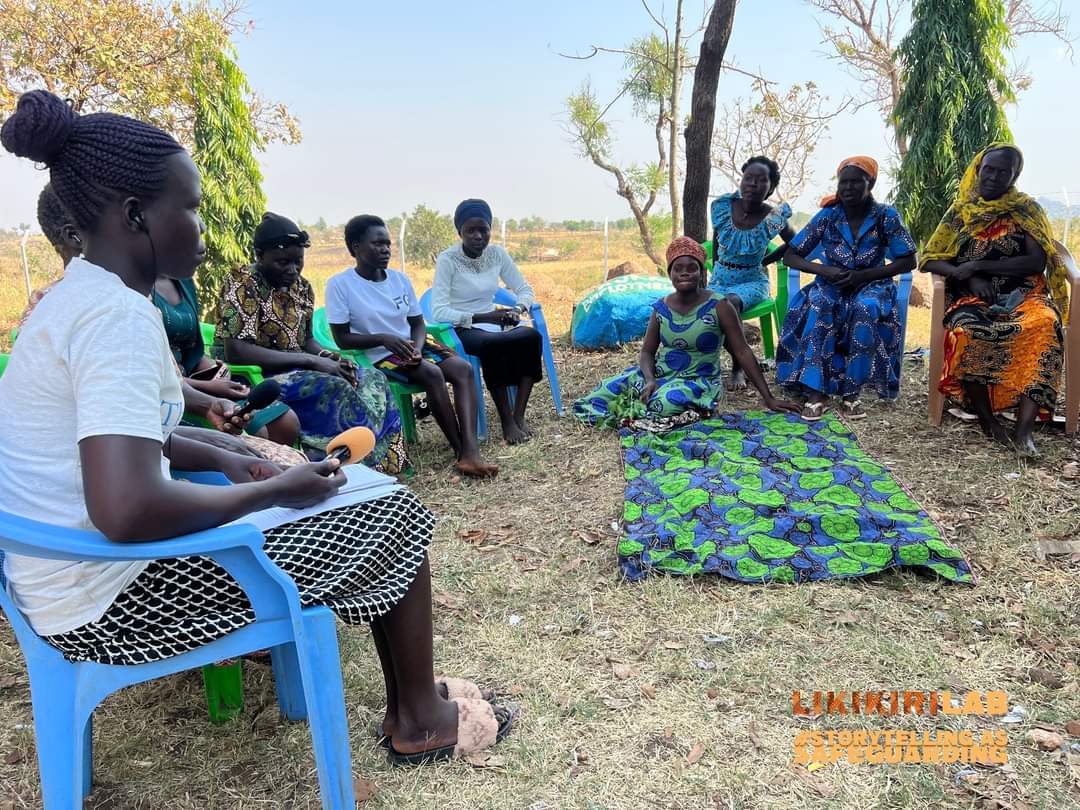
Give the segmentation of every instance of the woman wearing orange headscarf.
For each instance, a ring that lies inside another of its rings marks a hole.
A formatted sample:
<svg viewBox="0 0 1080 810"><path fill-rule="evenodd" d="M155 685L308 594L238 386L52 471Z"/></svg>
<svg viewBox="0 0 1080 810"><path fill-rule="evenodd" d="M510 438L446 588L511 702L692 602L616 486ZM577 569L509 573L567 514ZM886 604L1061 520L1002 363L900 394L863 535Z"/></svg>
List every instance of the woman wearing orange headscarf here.
<svg viewBox="0 0 1080 810"><path fill-rule="evenodd" d="M898 396L901 333L894 276L914 269L916 247L895 209L875 201L871 193L878 174L878 164L872 157L854 156L841 162L837 171L837 193L821 200L822 208L791 243L784 260L789 266L818 277L792 297L777 348L777 374L780 384L798 389L808 398L802 416L810 421L820 419L826 411L829 396L840 396L845 414L853 419L867 416L858 397L863 386L872 385L882 398L893 399Z"/></svg>
<svg viewBox="0 0 1080 810"><path fill-rule="evenodd" d="M799 404L774 399L743 335L739 318L729 300L704 286L705 251L696 240L683 236L675 239L667 249L668 274L674 289L673 293L655 302L639 356L639 364L603 381L597 389L574 403L574 415L585 422L600 427L617 427L628 421L646 419L657 427L666 428L712 414L723 392L718 354L726 340L734 360L745 368L750 381L760 393L765 407L771 410L799 412Z"/></svg>

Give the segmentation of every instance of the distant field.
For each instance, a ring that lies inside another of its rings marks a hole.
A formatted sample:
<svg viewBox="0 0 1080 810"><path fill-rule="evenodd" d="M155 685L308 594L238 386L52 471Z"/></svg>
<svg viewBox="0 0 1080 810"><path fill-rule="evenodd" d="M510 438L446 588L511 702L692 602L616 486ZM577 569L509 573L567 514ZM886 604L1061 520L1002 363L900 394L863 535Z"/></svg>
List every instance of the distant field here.
<svg viewBox="0 0 1080 810"><path fill-rule="evenodd" d="M508 235L508 249L515 251L528 243L531 259L519 264L544 308L549 327L556 334L568 333L574 304L588 290L604 279L602 232L544 231ZM27 298L18 241L0 241L0 351L10 349L10 333L25 305ZM353 263L337 233L332 232L308 249L304 273L315 289L317 302L320 307L326 282L331 276ZM59 262L41 235L28 239L27 249L31 288L42 287L59 276ZM641 249L637 234L621 232L609 236L609 267L631 260L642 274L652 272L652 263ZM929 334L929 310L912 308L908 336L908 346L925 345ZM411 264L406 269L419 295L431 286L434 269ZM929 294L927 279L916 277L916 284ZM552 251L559 253L557 258L536 259ZM395 252L392 266L401 266Z"/></svg>

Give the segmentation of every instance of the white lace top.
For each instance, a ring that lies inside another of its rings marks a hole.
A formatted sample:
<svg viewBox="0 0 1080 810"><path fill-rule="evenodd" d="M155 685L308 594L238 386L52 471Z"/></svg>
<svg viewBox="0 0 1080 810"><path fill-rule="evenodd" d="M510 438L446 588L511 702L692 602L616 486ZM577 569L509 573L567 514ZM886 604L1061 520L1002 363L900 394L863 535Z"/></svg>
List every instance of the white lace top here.
<svg viewBox="0 0 1080 810"><path fill-rule="evenodd" d="M494 297L501 283L517 297L518 303L527 307L535 303L535 294L506 250L500 245L489 245L478 258L470 258L465 253L460 242L438 255L432 293L432 315L436 321L449 323L459 327L473 327L472 315L493 311Z"/></svg>

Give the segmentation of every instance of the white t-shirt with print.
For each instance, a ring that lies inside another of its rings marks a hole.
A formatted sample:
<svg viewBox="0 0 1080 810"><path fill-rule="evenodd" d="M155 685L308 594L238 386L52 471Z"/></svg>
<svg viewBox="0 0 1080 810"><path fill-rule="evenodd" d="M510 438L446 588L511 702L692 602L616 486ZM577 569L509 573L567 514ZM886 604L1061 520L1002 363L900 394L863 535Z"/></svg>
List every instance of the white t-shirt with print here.
<svg viewBox="0 0 1080 810"><path fill-rule="evenodd" d="M325 291L326 312L328 324L349 324L353 334L390 334L407 340L411 338L411 332L407 319L423 314L409 278L401 271L387 268L385 280L376 282L364 278L352 267L332 277L328 282ZM381 345L364 350L369 360L374 364L392 353Z"/></svg>
<svg viewBox="0 0 1080 810"><path fill-rule="evenodd" d="M85 502L78 443L89 436L116 435L145 438L162 443L183 416L183 395L158 309L145 297L127 287L116 275L78 257L69 263L64 276L38 304L21 329L6 370L0 381L0 508L9 513L63 527L93 529ZM56 561L6 554L4 566L11 595L38 634L53 635L70 631L100 618L122 590L146 567L147 562L113 563ZM169 477L168 461L162 456L162 475Z"/></svg>

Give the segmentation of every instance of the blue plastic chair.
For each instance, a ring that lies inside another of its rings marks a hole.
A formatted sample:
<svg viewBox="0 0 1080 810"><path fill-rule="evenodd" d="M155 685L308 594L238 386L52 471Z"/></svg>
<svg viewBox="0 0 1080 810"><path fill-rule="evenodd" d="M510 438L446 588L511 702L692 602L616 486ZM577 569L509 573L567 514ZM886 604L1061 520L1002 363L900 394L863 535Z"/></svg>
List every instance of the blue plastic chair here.
<svg viewBox="0 0 1080 810"><path fill-rule="evenodd" d="M905 272L899 276L898 283L899 288L897 294L898 312L901 330L901 341L898 361L902 366L906 342L906 332L910 294L913 282L913 272ZM798 291L802 290L800 271L794 268L787 267L788 279L787 290ZM810 259L819 258L820 250L810 253ZM789 310L791 301L795 298L793 293L786 305L784 310ZM782 321L779 325L780 333L784 327ZM899 376L902 383L902 374Z"/></svg>
<svg viewBox="0 0 1080 810"><path fill-rule="evenodd" d="M34 632L7 592L0 587L0 607L8 616L25 658L30 682L44 810L67 810L81 806L92 788L92 720L94 708L107 696L121 688L269 648L281 712L288 720L309 720L323 808L338 810L354 807L349 740L334 614L326 607L301 608L296 584L263 553L263 535L252 525L227 526L163 541L115 544L96 532L62 528L0 512L0 551L44 559L111 562L195 556L211 557L231 574L247 594L256 614L255 622L205 646L159 662L128 666L69 661ZM228 483L219 473L192 473L177 475L206 485Z"/></svg>
<svg viewBox="0 0 1080 810"><path fill-rule="evenodd" d="M541 305L533 304L529 313L537 330L541 334L543 358L557 415L561 417L565 416L549 334ZM517 298L508 290L500 287L495 296L495 304L506 306L517 306ZM427 289L420 298L420 303L425 319L433 321L431 305L432 289ZM480 361L475 356L464 354L473 366L478 391L483 391ZM508 390L512 404L516 393L516 387L510 386ZM482 407L478 415L484 419L484 432L486 436L486 416Z"/></svg>

